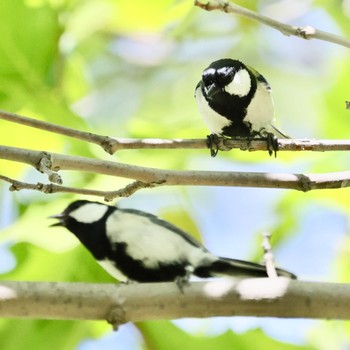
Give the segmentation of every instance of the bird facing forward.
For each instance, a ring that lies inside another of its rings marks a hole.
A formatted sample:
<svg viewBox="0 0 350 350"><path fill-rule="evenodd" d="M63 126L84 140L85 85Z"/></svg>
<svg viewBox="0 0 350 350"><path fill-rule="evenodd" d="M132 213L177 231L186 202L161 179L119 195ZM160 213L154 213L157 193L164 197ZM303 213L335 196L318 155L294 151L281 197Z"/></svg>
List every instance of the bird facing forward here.
<svg viewBox="0 0 350 350"><path fill-rule="evenodd" d="M218 151L217 142L218 136L237 137L247 138L249 141L256 137L262 138L266 139L268 148L269 154L276 153L278 149L278 145L277 138L290 138L271 124L274 119L274 107L271 92L271 87L263 76L253 68L248 66L237 60L227 58L218 60L213 62L203 71L202 78L197 85L195 90L195 94L200 114L212 133L208 138L208 145L211 150L211 155L215 157Z"/></svg>
<svg viewBox="0 0 350 350"><path fill-rule="evenodd" d="M219 257L212 254L191 236L179 228L151 214L142 211L131 209L121 209L101 203L79 200L72 203L60 214L51 217L59 220L54 226L63 226L73 233L90 252L101 266L111 275L120 281L157 282L176 281L180 286L187 282L191 274L204 278L219 276L237 276L268 277L265 266L246 261ZM277 275L296 278L294 274L282 269L277 269Z"/></svg>

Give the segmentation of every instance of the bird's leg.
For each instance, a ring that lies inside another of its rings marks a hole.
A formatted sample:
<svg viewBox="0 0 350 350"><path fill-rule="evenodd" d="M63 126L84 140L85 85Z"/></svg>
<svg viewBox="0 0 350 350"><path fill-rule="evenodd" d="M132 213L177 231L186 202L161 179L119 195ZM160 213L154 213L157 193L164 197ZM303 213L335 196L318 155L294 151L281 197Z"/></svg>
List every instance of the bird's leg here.
<svg viewBox="0 0 350 350"><path fill-rule="evenodd" d="M274 154L276 159L278 149L279 149L278 139L273 133L269 132L266 131L264 127L257 132L254 133L254 135L257 135L263 139L266 140L267 145L267 149L270 156L272 156L272 154Z"/></svg>
<svg viewBox="0 0 350 350"><path fill-rule="evenodd" d="M257 132L253 132L251 133L246 137L247 143L247 148L249 151L251 144L251 143L255 138L258 134L259 137L261 137L259 133Z"/></svg>
<svg viewBox="0 0 350 350"><path fill-rule="evenodd" d="M278 148L279 150L278 138L272 133L267 133L265 139L266 137L267 146L269 155L272 156L273 152L276 159Z"/></svg>
<svg viewBox="0 0 350 350"><path fill-rule="evenodd" d="M194 270L192 266L188 265L185 267L185 271L186 271L184 276L178 276L176 277L175 282L179 289L182 294L184 294L184 286L189 284L189 280L191 275L192 275Z"/></svg>
<svg viewBox="0 0 350 350"><path fill-rule="evenodd" d="M211 135L207 135L207 145L210 150L211 157L216 157L217 153L218 154L219 149L218 145L219 146L220 139L219 139L218 135L214 134L209 134Z"/></svg>

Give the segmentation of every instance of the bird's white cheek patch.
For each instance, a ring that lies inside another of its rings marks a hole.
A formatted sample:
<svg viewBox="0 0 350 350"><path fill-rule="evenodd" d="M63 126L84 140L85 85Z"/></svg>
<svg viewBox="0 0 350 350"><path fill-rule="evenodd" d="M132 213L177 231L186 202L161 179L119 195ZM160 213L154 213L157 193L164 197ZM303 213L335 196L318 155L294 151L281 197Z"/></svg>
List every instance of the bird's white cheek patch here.
<svg viewBox="0 0 350 350"><path fill-rule="evenodd" d="M241 69L235 74L234 78L230 83L225 86L225 91L232 95L234 95L242 97L248 95L250 91L251 87L251 81L250 76L247 70L245 69Z"/></svg>
<svg viewBox="0 0 350 350"><path fill-rule="evenodd" d="M71 217L75 219L79 222L88 224L91 223L95 222L101 219L104 215L108 209L108 206L102 204L94 203L90 203L85 205L84 205L69 214Z"/></svg>

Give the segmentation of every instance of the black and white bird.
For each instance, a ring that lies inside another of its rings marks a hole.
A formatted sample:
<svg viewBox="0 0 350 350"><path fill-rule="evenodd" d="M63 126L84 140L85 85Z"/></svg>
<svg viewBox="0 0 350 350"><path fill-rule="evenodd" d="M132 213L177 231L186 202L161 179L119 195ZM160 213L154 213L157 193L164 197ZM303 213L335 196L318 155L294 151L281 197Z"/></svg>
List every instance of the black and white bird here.
<svg viewBox="0 0 350 350"><path fill-rule="evenodd" d="M266 139L268 146L269 154L276 153L278 149L278 145L277 138L290 138L275 127L272 123L274 120L274 106L271 94L271 87L263 76L253 68L248 66L237 60L226 58L212 62L203 72L202 78L197 85L195 90L195 94L200 114L212 133L208 137L208 141L212 156L216 156L218 149L214 148L218 136L237 137L243 137L251 140L256 137L260 137Z"/></svg>
<svg viewBox="0 0 350 350"><path fill-rule="evenodd" d="M101 266L111 275L120 281L157 282L175 281L180 285L187 282L191 274L204 278L219 276L240 276L267 277L265 266L250 262L240 260L218 257L211 253L191 236L179 228L149 213L133 209L121 209L101 203L79 200L72 203L60 214L52 216L60 221L52 226L63 226L73 233L90 252ZM277 275L296 278L294 274L282 269L277 269Z"/></svg>

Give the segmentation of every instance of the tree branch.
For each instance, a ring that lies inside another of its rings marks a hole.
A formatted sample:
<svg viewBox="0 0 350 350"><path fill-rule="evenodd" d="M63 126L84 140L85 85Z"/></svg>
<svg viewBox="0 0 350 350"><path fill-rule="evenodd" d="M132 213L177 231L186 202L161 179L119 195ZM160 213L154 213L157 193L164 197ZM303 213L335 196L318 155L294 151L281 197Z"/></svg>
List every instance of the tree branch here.
<svg viewBox="0 0 350 350"><path fill-rule="evenodd" d="M0 174L0 179L11 184L9 191L31 190L35 190L46 194L59 193L71 193L76 194L96 196L103 197L106 202L111 201L118 197L129 197L137 191L141 189L146 188L156 187L158 184L150 184L144 183L140 181L135 181L129 184L125 187L121 189L113 191L102 191L90 189L82 188L76 188L56 185L51 183L45 184L39 182L35 184L33 183L28 183L9 178Z"/></svg>
<svg viewBox="0 0 350 350"><path fill-rule="evenodd" d="M95 134L87 132L77 130L52 123L18 115L10 112L0 110L0 119L19 124L39 129L58 134L68 136L74 138L91 143L94 143L102 146L104 142L108 142L109 137Z"/></svg>
<svg viewBox="0 0 350 350"><path fill-rule="evenodd" d="M24 282L0 281L0 317L75 320L107 320L115 325L130 322L161 319L173 319L187 317L242 316L302 318L350 319L350 310L347 306L350 302L350 284L327 283L296 281L281 277L279 278L240 279L220 279L204 282L193 282L183 288L185 293L181 293L175 283L156 283L124 285L50 282Z"/></svg>
<svg viewBox="0 0 350 350"><path fill-rule="evenodd" d="M166 140L162 139L137 139L117 138L119 139L83 131L79 131L74 129L43 121L11 113L4 111L0 111L0 119L19 124L66 136L81 140L87 142L96 144L102 147L107 153L112 154L119 150L128 149L166 149L179 148L190 149L207 148L206 140L202 139L191 139L187 140L179 139L170 139Z"/></svg>
<svg viewBox="0 0 350 350"><path fill-rule="evenodd" d="M59 134L81 140L87 142L97 144L110 154L114 154L116 151L138 149L204 149L208 148L207 139L161 139L157 138L149 139L117 138L90 133L91 132L80 131L55 124L26 117L4 111L0 111L0 119L1 119L54 133ZM319 152L330 151L350 151L350 140L323 140L291 139L279 139L279 151L315 151ZM254 140L247 142L247 139L235 139L221 138L218 147L220 151L228 151L232 149L237 149L253 151L267 151L267 145L265 140Z"/></svg>
<svg viewBox="0 0 350 350"><path fill-rule="evenodd" d="M294 189L306 192L311 190L320 189L341 188L350 186L350 171L319 174L297 174L275 173L247 172L207 171L191 171L167 170L124 164L116 162L98 160L84 157L72 156L30 150L5 146L0 146L0 159L5 159L24 163L37 167L43 157L50 157L51 165L51 170L56 172L60 170L73 170L126 178L133 179L146 184L175 186L181 185L188 186L219 186Z"/></svg>
<svg viewBox="0 0 350 350"><path fill-rule="evenodd" d="M220 10L227 13L233 13L256 21L271 27L279 31L283 34L289 36L290 35L305 39L317 39L350 48L350 40L337 35L316 29L312 26L298 27L288 25L257 13L232 3L225 0L216 0L204 2L197 0L195 0L194 5L208 11L216 10Z"/></svg>
<svg viewBox="0 0 350 350"><path fill-rule="evenodd" d="M143 139L121 138L109 138L104 144L106 148L110 150L110 155L120 150L141 149L204 149L208 148L206 139ZM336 151L350 151L350 140L320 140L298 139L278 139L279 151L311 151L315 152ZM236 149L252 151L266 151L268 150L266 141L257 139L249 141L245 139L232 139L221 137L219 140L218 149L221 151L229 151L233 149Z"/></svg>

